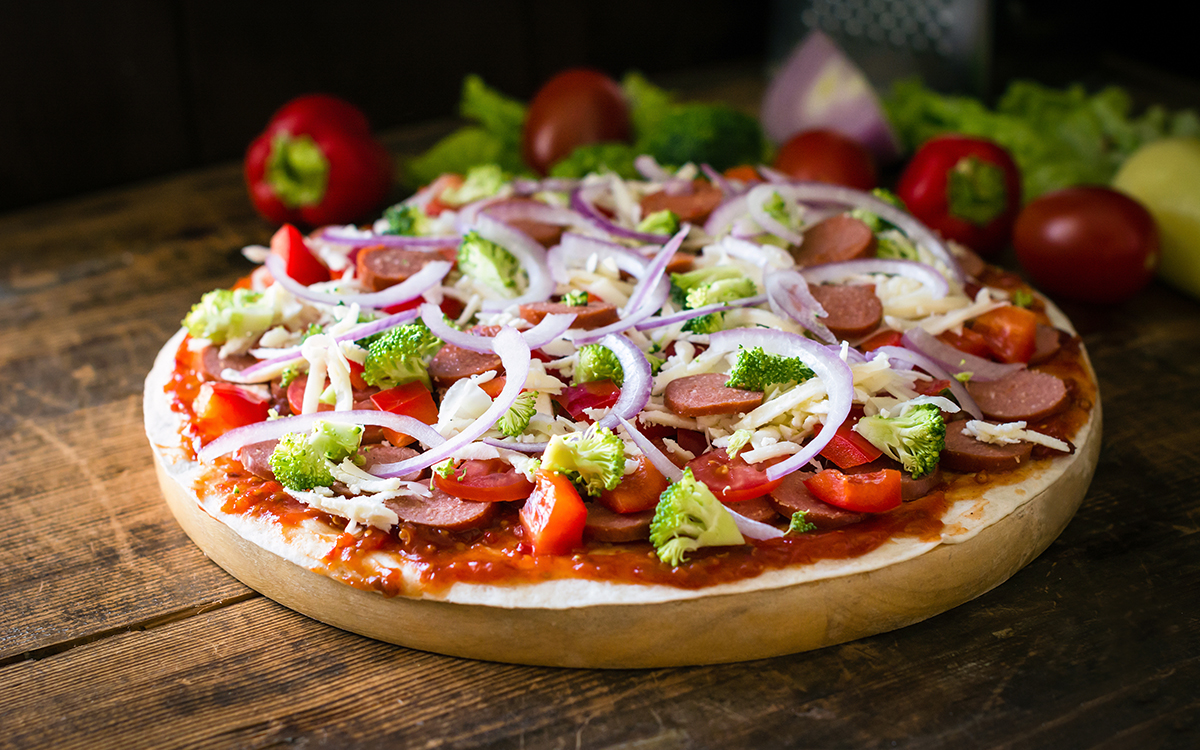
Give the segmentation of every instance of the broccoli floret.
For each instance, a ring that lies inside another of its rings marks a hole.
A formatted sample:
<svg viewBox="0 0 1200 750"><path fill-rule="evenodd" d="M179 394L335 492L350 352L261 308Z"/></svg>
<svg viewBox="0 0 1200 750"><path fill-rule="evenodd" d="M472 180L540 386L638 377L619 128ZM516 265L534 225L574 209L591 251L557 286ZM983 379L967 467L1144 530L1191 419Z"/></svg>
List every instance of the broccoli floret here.
<svg viewBox="0 0 1200 750"><path fill-rule="evenodd" d="M650 529L650 538L662 562L675 566L682 564L690 551L707 546L726 546L743 544L744 540L731 515L705 484L695 479L690 468L684 470L682 477L663 492L657 505Z"/></svg>
<svg viewBox="0 0 1200 750"><path fill-rule="evenodd" d="M887 229L877 234L876 257L888 259L898 259L914 261L920 261L920 252L910 239L896 229Z"/></svg>
<svg viewBox="0 0 1200 750"><path fill-rule="evenodd" d="M301 365L294 363L286 366L282 372L280 378L280 384L282 387L286 387L298 377L302 370Z"/></svg>
<svg viewBox="0 0 1200 750"><path fill-rule="evenodd" d="M244 289L217 289L204 294L199 302L194 305L181 323L193 337L207 339L216 344L222 344L231 339L240 338L263 332L273 323L274 309L264 302L262 293Z"/></svg>
<svg viewBox="0 0 1200 750"><path fill-rule="evenodd" d="M728 456L732 459L749 444L753 435L751 431L743 429L738 429L729 436L728 443L725 449Z"/></svg>
<svg viewBox="0 0 1200 750"><path fill-rule="evenodd" d="M551 438L541 458L541 469L563 473L591 497L599 496L603 490L613 490L621 481L624 475L625 459L623 441L608 428L593 427L584 432L567 435L556 435Z"/></svg>
<svg viewBox="0 0 1200 750"><path fill-rule="evenodd" d="M934 472L945 443L945 424L940 410L936 405L925 403L910 407L895 417L870 416L861 418L853 429L885 454L900 462L905 470L911 473L915 479Z"/></svg>
<svg viewBox="0 0 1200 750"><path fill-rule="evenodd" d="M589 302L589 297L587 292L582 290L573 290L562 296L561 300L563 304L570 306L586 306Z"/></svg>
<svg viewBox="0 0 1200 750"><path fill-rule="evenodd" d="M657 375L665 363L666 359L652 354L646 354L646 357L651 367L651 375Z"/></svg>
<svg viewBox="0 0 1200 750"><path fill-rule="evenodd" d="M1029 308L1033 302L1033 297L1030 291L1023 289L1017 289L1012 293L1010 301L1012 305L1024 308Z"/></svg>
<svg viewBox="0 0 1200 750"><path fill-rule="evenodd" d="M638 153L630 144L616 142L602 142L579 146L567 156L552 165L549 170L550 177L569 179L580 179L588 174L609 172L614 173L624 179L636 179L640 177L633 163Z"/></svg>
<svg viewBox="0 0 1200 750"><path fill-rule="evenodd" d="M674 235L680 229L680 222L678 217L672 210L664 209L647 215L638 225L636 229L640 232L665 235Z"/></svg>
<svg viewBox="0 0 1200 750"><path fill-rule="evenodd" d="M363 432L362 425L345 424L317 421L310 433L290 433L283 436L272 453L269 462L276 479L287 488L294 490L308 490L318 486L330 486L334 480L330 467L346 458L356 456Z"/></svg>
<svg viewBox="0 0 1200 750"><path fill-rule="evenodd" d="M680 274L671 274L671 299L683 309L695 309L708 305L726 302L754 295L757 291L754 282L735 268L724 266L714 266ZM683 330L695 333L710 333L722 328L724 313L710 313L691 319L683 326Z"/></svg>
<svg viewBox="0 0 1200 750"><path fill-rule="evenodd" d="M762 208L766 214L785 227L797 230L802 222L795 206L788 203L777 190L764 202Z"/></svg>
<svg viewBox="0 0 1200 750"><path fill-rule="evenodd" d="M463 274L507 297L517 296L520 292L519 278L525 276L516 258L501 246L484 238L474 231L469 231L463 238L458 250L457 258L459 271Z"/></svg>
<svg viewBox="0 0 1200 750"><path fill-rule="evenodd" d="M801 383L814 376L813 371L798 358L767 354L760 346L749 349L739 347L738 356L729 374L729 379L726 383L727 387L764 392L771 385L789 383Z"/></svg>
<svg viewBox="0 0 1200 750"><path fill-rule="evenodd" d="M443 345L442 341L431 333L423 323L417 322L389 329L370 342L362 376L368 384L388 389L417 379L429 388L430 382L427 370L428 363Z"/></svg>
<svg viewBox="0 0 1200 750"><path fill-rule="evenodd" d="M598 380L610 380L618 386L623 385L623 369L614 352L601 344L588 344L578 349L573 381L575 385Z"/></svg>
<svg viewBox="0 0 1200 750"><path fill-rule="evenodd" d="M688 294L692 289L713 284L722 281L729 281L746 278L737 268L730 266L711 266L684 273L671 273L671 301L680 308L686 308Z"/></svg>
<svg viewBox="0 0 1200 750"><path fill-rule="evenodd" d="M638 151L650 154L661 164L678 165L689 163L705 163L720 171L742 164L764 162L767 145L757 118L725 105L686 104L673 107L659 118L654 129L639 132Z"/></svg>
<svg viewBox="0 0 1200 750"><path fill-rule="evenodd" d="M506 176L499 165L493 163L476 166L469 169L462 184L457 187L445 190L439 197L439 201L449 206L460 206L495 195L507 182Z"/></svg>
<svg viewBox="0 0 1200 750"><path fill-rule="evenodd" d="M515 437L523 433L527 427L532 417L536 412L536 401L539 394L535 391L525 391L519 395L511 407L497 422L497 429L504 435L508 437Z"/></svg>
<svg viewBox="0 0 1200 750"><path fill-rule="evenodd" d="M385 233L409 236L424 236L432 233L433 221L422 208L414 205L398 204L385 209L384 217L387 222L388 227Z"/></svg>
<svg viewBox="0 0 1200 750"><path fill-rule="evenodd" d="M789 525L788 533L805 533L815 530L816 526L807 520L807 511L796 511L791 517Z"/></svg>

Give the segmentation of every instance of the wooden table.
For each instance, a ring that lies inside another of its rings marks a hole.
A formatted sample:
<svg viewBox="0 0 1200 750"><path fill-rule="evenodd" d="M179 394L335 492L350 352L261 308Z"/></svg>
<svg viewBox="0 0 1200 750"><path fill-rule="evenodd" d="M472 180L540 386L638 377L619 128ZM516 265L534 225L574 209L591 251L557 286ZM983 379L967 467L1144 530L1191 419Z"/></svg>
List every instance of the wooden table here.
<svg viewBox="0 0 1200 750"><path fill-rule="evenodd" d="M348 634L295 614L250 590L208 561L180 530L160 497L141 421L141 385L155 354L202 292L229 284L250 268L238 251L268 239L272 229L252 213L234 164L0 217L0 536L0 747L307 746L570 748L947 747L1196 747L1200 736L1200 493L1200 304L1156 282L1128 304L1101 310L1069 306L1099 372L1106 422L1101 462L1082 509L1057 542L1005 585L971 603L913 627L812 653L726 666L646 671L577 671L479 663L417 652ZM392 135L396 151L414 151L447 127L438 123Z"/></svg>

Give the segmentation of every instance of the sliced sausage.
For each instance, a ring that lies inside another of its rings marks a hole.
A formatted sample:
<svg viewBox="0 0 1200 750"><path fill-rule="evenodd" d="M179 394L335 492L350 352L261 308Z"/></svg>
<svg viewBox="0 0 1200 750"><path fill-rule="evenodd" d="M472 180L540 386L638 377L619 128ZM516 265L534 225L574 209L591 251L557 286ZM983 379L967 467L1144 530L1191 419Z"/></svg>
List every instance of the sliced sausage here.
<svg viewBox="0 0 1200 750"><path fill-rule="evenodd" d="M806 520L820 530L835 529L865 520L869 514L845 510L824 502L813 496L803 482L813 474L805 472L794 472L785 476L779 486L769 493L768 500L778 513L789 519L797 512L804 512Z"/></svg>
<svg viewBox="0 0 1200 750"><path fill-rule="evenodd" d="M495 370L499 372L501 368L501 360L498 354L477 352L446 343L429 363L428 373L438 387L445 388L461 379Z"/></svg>
<svg viewBox="0 0 1200 750"><path fill-rule="evenodd" d="M1034 421L1053 414L1067 405L1068 393L1065 383L1056 376L1041 372L1022 369L994 381L969 381L966 388L986 417L1001 422L1024 421Z"/></svg>
<svg viewBox="0 0 1200 750"><path fill-rule="evenodd" d="M275 479L269 460L275 448L279 441L276 439L246 445L238 449L236 456L238 460L248 472L262 479L271 480Z"/></svg>
<svg viewBox="0 0 1200 750"><path fill-rule="evenodd" d="M488 206L487 213L494 213L506 223L512 227L524 233L543 246L548 248L560 242L564 227L523 218L511 218L510 210L515 209L514 213L520 212L523 204L531 204L535 206L545 207L544 203L528 198L511 198Z"/></svg>
<svg viewBox="0 0 1200 750"><path fill-rule="evenodd" d="M779 514L774 506L768 501L767 496L742 501L725 503L728 508L752 520L764 523L773 523L779 519Z"/></svg>
<svg viewBox="0 0 1200 750"><path fill-rule="evenodd" d="M221 345L209 344L203 348L198 359L200 366L200 373L203 379L212 381L223 380L222 373L224 369L242 370L259 362L256 358L249 354L237 354L226 357L220 357Z"/></svg>
<svg viewBox="0 0 1200 750"><path fill-rule="evenodd" d="M604 542L631 542L649 539L650 525L655 513L653 509L626 514L616 513L597 503L589 503L584 533L588 538Z"/></svg>
<svg viewBox="0 0 1200 750"><path fill-rule="evenodd" d="M876 242L874 234L866 224L845 214L840 214L827 218L804 231L802 244L792 252L797 264L801 266L809 266L872 257L874 252Z"/></svg>
<svg viewBox="0 0 1200 750"><path fill-rule="evenodd" d="M837 337L847 339L861 337L875 330L880 324L883 314L883 306L876 293L873 285L809 285L809 290L827 313L827 317L820 319Z"/></svg>
<svg viewBox="0 0 1200 750"><path fill-rule="evenodd" d="M519 313L522 318L535 325L539 323L549 314L576 314L576 319L571 327L590 330L615 323L620 318L616 306L600 301L589 301L587 305L572 306L565 303L547 301L522 304L519 308Z"/></svg>
<svg viewBox="0 0 1200 750"><path fill-rule="evenodd" d="M661 191L647 195L641 199L642 216L646 216L664 210L671 210L681 222L698 223L703 222L724 199L724 193L706 180L698 179L693 181L691 191L686 193L671 193Z"/></svg>
<svg viewBox="0 0 1200 750"><path fill-rule="evenodd" d="M1030 359L1030 364L1038 364L1049 360L1060 350L1064 337L1068 335L1054 327L1038 323L1036 328L1035 349Z"/></svg>
<svg viewBox="0 0 1200 750"><path fill-rule="evenodd" d="M747 412L762 404L764 397L763 393L754 391L725 387L728 376L717 373L709 373L682 377L670 382L665 389L664 398L665 404L669 410L680 416L693 417Z"/></svg>
<svg viewBox="0 0 1200 750"><path fill-rule="evenodd" d="M497 510L497 504L464 500L444 492L436 487L431 487L432 494L429 498L405 496L385 501L385 504L397 514L401 520L416 524L436 527L449 530L458 530L483 527L490 524Z"/></svg>
<svg viewBox="0 0 1200 750"><path fill-rule="evenodd" d="M422 269L426 263L435 260L453 259L453 254L447 257L447 253L436 251L429 252L395 247L378 246L363 248L357 253L356 262L357 276L363 285L375 291L379 291L402 282Z"/></svg>
<svg viewBox="0 0 1200 750"><path fill-rule="evenodd" d="M677 251L668 262L665 272L669 274L672 273L683 273L692 270L696 256L690 253L681 251Z"/></svg>
<svg viewBox="0 0 1200 750"><path fill-rule="evenodd" d="M403 461L418 455L418 451L408 447L398 447L387 445L377 445L361 452L364 462L361 468L369 473L375 466ZM416 481L420 476L422 472L419 470L400 477L401 481Z"/></svg>
<svg viewBox="0 0 1200 750"><path fill-rule="evenodd" d="M984 471L992 473L1010 471L1017 468L1020 464L1029 460L1032 444L1025 442L1002 445L997 445L980 441L969 435L963 433L964 421L960 420L946 425L946 446L941 455L940 465L951 471L970 473Z"/></svg>
<svg viewBox="0 0 1200 750"><path fill-rule="evenodd" d="M881 457L869 463L842 470L846 474L869 473L883 469L896 469L901 471L901 493L903 502L911 502L927 495L944 482L940 464L931 473L920 478L914 478L911 474L903 469L900 463L886 456Z"/></svg>

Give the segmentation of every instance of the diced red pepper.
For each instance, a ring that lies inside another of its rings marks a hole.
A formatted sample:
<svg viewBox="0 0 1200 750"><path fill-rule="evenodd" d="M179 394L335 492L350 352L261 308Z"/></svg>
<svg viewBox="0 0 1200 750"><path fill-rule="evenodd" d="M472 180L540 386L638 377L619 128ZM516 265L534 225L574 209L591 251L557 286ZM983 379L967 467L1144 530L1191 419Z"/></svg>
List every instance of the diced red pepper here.
<svg viewBox="0 0 1200 750"><path fill-rule="evenodd" d="M438 409L429 390L420 382L414 381L371 395L370 400L379 410L411 417L427 424L435 424L438 419ZM385 427L383 433L386 439L393 445L399 447L412 442L414 438Z"/></svg>
<svg viewBox="0 0 1200 750"><path fill-rule="evenodd" d="M632 513L651 509L656 506L661 495L669 486L669 482L644 456L638 459L637 469L633 473L625 475L621 482L614 489L601 491L598 501L601 505L617 513Z"/></svg>
<svg viewBox="0 0 1200 750"><path fill-rule="evenodd" d="M972 324L972 331L984 339L996 359L1005 363L1027 363L1032 356L1036 348L1037 315L1028 309L1012 306L1003 306L977 317Z"/></svg>
<svg viewBox="0 0 1200 750"><path fill-rule="evenodd" d="M868 463L880 457L883 453L864 437L853 430L853 426L857 423L858 419L852 416L838 427L832 440L820 451L820 455L830 460L840 468L846 469Z"/></svg>
<svg viewBox="0 0 1200 750"><path fill-rule="evenodd" d="M590 423L594 421L583 411L587 409L611 407L618 400L621 389L610 380L599 380L566 387L554 399L573 420Z"/></svg>
<svg viewBox="0 0 1200 750"><path fill-rule="evenodd" d="M835 469L826 469L805 480L805 485L814 496L831 505L850 511L875 513L888 511L898 507L902 503L900 471L895 469L883 469L875 472L847 475Z"/></svg>
<svg viewBox="0 0 1200 750"><path fill-rule="evenodd" d="M203 434L216 436L236 428L264 421L268 418L269 402L249 392L236 384L221 382L203 383L192 406L196 415L196 424Z"/></svg>
<svg viewBox="0 0 1200 750"><path fill-rule="evenodd" d="M978 333L968 328L963 328L961 333L956 333L952 331L947 331L937 336L938 339L962 352L989 359L992 357L992 351L984 337Z"/></svg>
<svg viewBox="0 0 1200 750"><path fill-rule="evenodd" d="M501 375L485 382L479 383L480 389L484 391L487 395L493 399L497 398L506 384L506 377Z"/></svg>
<svg viewBox="0 0 1200 750"><path fill-rule="evenodd" d="M946 379L936 379L934 380L920 380L914 383L914 389L918 394L928 396L946 396L945 392L950 388L950 381Z"/></svg>
<svg viewBox="0 0 1200 750"><path fill-rule="evenodd" d="M587 510L577 491L568 478L562 474L544 470L537 473L533 492L526 501L519 514L527 538L535 555L565 555L582 544L582 536L587 516Z"/></svg>
<svg viewBox="0 0 1200 750"><path fill-rule="evenodd" d="M418 296L412 299L392 305L384 307L383 311L390 315L400 312L418 307L425 302L424 298Z"/></svg>
<svg viewBox="0 0 1200 750"><path fill-rule="evenodd" d="M270 243L272 252L284 260L288 276L299 283L307 285L331 280L329 270L309 249L301 232L292 224L284 224L273 236Z"/></svg>
<svg viewBox="0 0 1200 750"><path fill-rule="evenodd" d="M882 330L865 340L857 347L861 352L866 353L870 352L882 346L902 346L902 332L891 330Z"/></svg>

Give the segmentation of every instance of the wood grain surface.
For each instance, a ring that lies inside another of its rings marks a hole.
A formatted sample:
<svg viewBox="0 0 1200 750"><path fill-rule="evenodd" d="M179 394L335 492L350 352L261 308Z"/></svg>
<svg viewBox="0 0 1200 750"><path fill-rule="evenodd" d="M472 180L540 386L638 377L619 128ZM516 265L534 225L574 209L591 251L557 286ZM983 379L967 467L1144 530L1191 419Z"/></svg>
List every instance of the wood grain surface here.
<svg viewBox="0 0 1200 750"><path fill-rule="evenodd" d="M510 666L437 656L377 642L317 623L261 597L221 571L190 543L162 502L141 425L140 390L154 355L201 292L229 283L249 269L238 250L268 238L273 228L254 217L235 164L77 200L0 215L0 614L0 747L340 747L521 748L1001 747L1192 748L1200 736L1200 458L1200 304L1156 282L1128 304L1102 309L1064 306L1085 339L1100 379L1106 428L1096 477L1077 516L1047 551L1003 585L967 605L901 630L800 655L722 666L660 670L590 671ZM445 128L436 124L393 135L397 150L417 149Z"/></svg>

